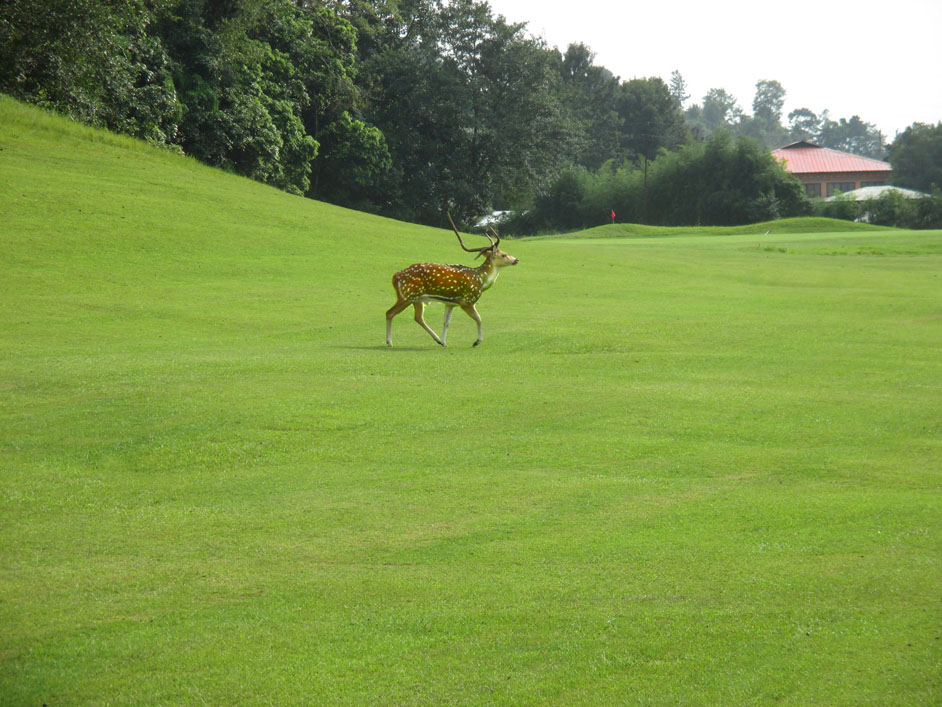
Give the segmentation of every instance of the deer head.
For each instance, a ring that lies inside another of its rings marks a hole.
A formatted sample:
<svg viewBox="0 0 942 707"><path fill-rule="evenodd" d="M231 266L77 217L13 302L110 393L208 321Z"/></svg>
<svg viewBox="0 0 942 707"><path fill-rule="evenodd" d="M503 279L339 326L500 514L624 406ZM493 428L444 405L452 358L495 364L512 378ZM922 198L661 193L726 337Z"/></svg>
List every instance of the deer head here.
<svg viewBox="0 0 942 707"><path fill-rule="evenodd" d="M498 246L501 240L499 235L493 227L488 227L495 240L488 234L486 229L484 236L488 238L490 245L480 248L469 248L465 245L459 232L452 219L450 212L447 215L454 232L457 237L462 248L468 252L477 253L479 257L485 257L488 261L493 260L495 264L499 267L518 264L519 260L499 250Z"/></svg>

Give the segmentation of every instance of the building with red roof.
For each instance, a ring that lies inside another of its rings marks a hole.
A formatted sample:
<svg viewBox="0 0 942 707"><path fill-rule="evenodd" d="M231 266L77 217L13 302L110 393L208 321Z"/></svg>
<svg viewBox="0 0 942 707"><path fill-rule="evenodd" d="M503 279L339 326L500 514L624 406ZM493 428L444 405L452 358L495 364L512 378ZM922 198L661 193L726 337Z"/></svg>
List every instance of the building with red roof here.
<svg viewBox="0 0 942 707"><path fill-rule="evenodd" d="M890 183L892 176L892 169L889 163L823 147L804 141L800 141L772 151L773 158L783 161L787 171L795 175L804 185L809 197L829 197L838 192L845 193L852 190L869 186L880 186Z"/></svg>

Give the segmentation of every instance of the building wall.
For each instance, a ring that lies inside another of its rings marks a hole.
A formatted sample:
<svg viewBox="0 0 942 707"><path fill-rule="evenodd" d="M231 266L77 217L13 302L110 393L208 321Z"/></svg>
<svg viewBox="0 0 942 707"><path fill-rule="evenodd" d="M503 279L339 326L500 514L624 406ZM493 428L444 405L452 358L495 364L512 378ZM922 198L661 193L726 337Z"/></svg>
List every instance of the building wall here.
<svg viewBox="0 0 942 707"><path fill-rule="evenodd" d="M811 173L793 173L805 185L806 193L811 197L824 197L833 196L838 189L842 193L866 186L877 186L889 183L893 173L885 171L877 172Z"/></svg>

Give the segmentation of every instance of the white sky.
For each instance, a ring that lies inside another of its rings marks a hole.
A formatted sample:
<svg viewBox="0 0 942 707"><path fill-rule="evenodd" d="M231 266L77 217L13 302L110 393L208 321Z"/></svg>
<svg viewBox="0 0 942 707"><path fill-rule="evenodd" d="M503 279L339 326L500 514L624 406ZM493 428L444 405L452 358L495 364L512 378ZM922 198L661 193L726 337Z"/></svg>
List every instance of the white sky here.
<svg viewBox="0 0 942 707"><path fill-rule="evenodd" d="M783 124L791 110L804 106L819 114L827 108L832 120L856 115L882 130L887 141L915 121L934 124L942 120L942 0L862 0L770 3L759 0L578 0L487 0L494 15L503 15L509 22L527 22L527 30L563 52L570 43L583 42L595 53L595 64L603 66L622 79L657 76L668 82L675 68L684 76L690 96L686 105L699 102L710 88L724 88L735 97L744 111L751 114L756 81L766 79L779 81L786 91Z"/></svg>

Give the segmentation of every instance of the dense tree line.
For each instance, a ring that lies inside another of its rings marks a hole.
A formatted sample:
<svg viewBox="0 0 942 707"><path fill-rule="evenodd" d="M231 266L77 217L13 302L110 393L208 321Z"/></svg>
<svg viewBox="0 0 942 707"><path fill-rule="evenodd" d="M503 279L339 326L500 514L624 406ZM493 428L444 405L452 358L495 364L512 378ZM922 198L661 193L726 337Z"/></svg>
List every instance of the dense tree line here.
<svg viewBox="0 0 942 707"><path fill-rule="evenodd" d="M515 231L526 234L549 230L571 231L607 223L613 211L620 222L643 223L658 225L736 225L810 213L810 207L800 183L781 166L757 140L744 135L734 136L727 131L719 131L708 140L691 142L673 151L663 151L653 162L627 162L617 167L612 161L595 171L573 166L563 172L550 189L537 197L534 207L515 219L512 225Z"/></svg>
<svg viewBox="0 0 942 707"><path fill-rule="evenodd" d="M592 62L592 54L580 44L563 54L492 13L486 3L469 0L55 0L9 0L0 7L0 91L99 125L178 149L201 160L296 193L420 222L438 223L447 209L466 219L492 208L530 203L567 163L597 167L610 159L625 160L681 144L685 139L682 115L660 78L621 81Z"/></svg>
<svg viewBox="0 0 942 707"><path fill-rule="evenodd" d="M560 207L575 188L593 194L603 215L616 206L634 219L657 222L719 223L789 213L806 206L793 201L794 185L762 156L758 145L776 146L792 139L806 139L867 155L883 149L883 137L858 118L836 121L803 108L789 115L789 127L782 126L783 87L773 80L758 83L751 117L723 89L712 89L699 104L683 108L688 97L682 76L622 80L597 64L587 46L575 43L561 52L493 13L485 2L473 0L7 0L0 5L0 91L113 130L137 136L288 191L412 221L439 225L447 210L465 223L495 207L545 213L548 227L562 228L564 220L590 223L599 216ZM924 137L915 128L891 153L902 164L912 163L908 147ZM709 164L724 171L721 179L705 180L702 171Z"/></svg>
<svg viewBox="0 0 942 707"><path fill-rule="evenodd" d="M703 97L701 103L691 105L685 109L685 119L700 136L708 136L718 129L722 129L756 138L771 150L792 142L806 140L822 146L877 159L886 159L885 137L874 125L865 122L858 116L833 120L827 110L817 114L806 106L789 112L787 125L783 124L783 111L786 94L785 88L776 80L759 80L756 85L752 106L753 111L750 116L741 108L736 98L721 88L712 88ZM688 99L685 82L677 71L672 78L672 93L681 105Z"/></svg>

